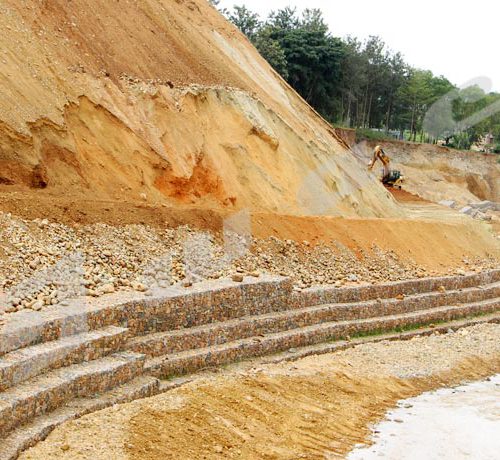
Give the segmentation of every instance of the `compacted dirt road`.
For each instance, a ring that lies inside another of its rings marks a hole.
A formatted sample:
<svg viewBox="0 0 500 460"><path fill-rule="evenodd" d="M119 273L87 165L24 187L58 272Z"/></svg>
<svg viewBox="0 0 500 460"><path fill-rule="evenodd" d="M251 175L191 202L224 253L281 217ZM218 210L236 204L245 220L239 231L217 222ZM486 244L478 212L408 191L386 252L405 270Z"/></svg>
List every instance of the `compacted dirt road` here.
<svg viewBox="0 0 500 460"><path fill-rule="evenodd" d="M410 341L367 343L345 351L321 356L312 356L295 362L270 365L257 361L237 365L214 374L207 374L186 385L159 396L102 411L67 424L55 430L47 439L22 455L21 459L157 460L170 458L209 459L233 458L250 459L326 459L343 458L357 444L368 440L371 425L383 418L387 410L395 406L398 400L415 396L423 392L472 380L479 380L500 372L500 325L484 324L446 334L415 338Z"/></svg>

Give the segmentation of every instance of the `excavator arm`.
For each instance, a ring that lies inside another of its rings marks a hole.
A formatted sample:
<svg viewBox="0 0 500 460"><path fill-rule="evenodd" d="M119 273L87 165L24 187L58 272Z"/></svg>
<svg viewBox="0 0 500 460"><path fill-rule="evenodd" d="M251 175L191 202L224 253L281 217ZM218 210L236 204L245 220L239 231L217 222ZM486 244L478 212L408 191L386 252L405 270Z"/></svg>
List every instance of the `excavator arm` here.
<svg viewBox="0 0 500 460"><path fill-rule="evenodd" d="M384 170L389 170L390 161L391 161L389 157L384 152L381 147L377 146L374 151L372 160L371 161L368 166L369 170L373 169L377 161L380 160L384 167Z"/></svg>
<svg viewBox="0 0 500 460"><path fill-rule="evenodd" d="M374 150L373 157L371 161L368 165L369 170L373 169L377 161L379 161L382 163L384 170L384 174L382 180L384 184L401 189L404 178L399 171L391 171L390 166L391 161L390 157L388 157L380 146L377 146Z"/></svg>

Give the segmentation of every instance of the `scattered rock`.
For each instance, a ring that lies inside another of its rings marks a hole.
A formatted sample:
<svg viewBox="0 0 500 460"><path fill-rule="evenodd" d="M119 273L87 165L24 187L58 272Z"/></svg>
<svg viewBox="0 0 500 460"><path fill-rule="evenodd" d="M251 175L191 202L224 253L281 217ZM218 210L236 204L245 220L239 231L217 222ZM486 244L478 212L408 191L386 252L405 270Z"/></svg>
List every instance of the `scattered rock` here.
<svg viewBox="0 0 500 460"><path fill-rule="evenodd" d="M492 216L485 214L481 212L478 212L475 216L475 218L484 221L489 222L493 220Z"/></svg>
<svg viewBox="0 0 500 460"><path fill-rule="evenodd" d="M328 285L340 288L348 282L362 282L375 284L429 276L429 272L413 263L399 259L395 253L384 251L374 245L372 251L355 254L343 245L325 246L270 237L264 240L253 239L248 242L249 252L243 253L240 258L228 261L224 249L224 240L209 233L196 231L186 227L155 229L142 224L117 227L99 224L70 227L43 219L25 220L0 212L0 229L3 238L0 242L0 252L5 256L0 258L0 290L5 293L6 314L20 310L38 308L42 303L42 310L53 304L67 304L67 300L84 296L96 297L121 291L134 291L143 292L185 283L195 283L208 279L232 278L236 282L243 282L245 276L258 277L266 273L290 277L296 290L304 290L317 285ZM495 267L495 260L470 259L467 263L478 270Z"/></svg>
<svg viewBox="0 0 500 460"><path fill-rule="evenodd" d="M471 214L475 211L474 210L471 206L465 206L467 207L463 207L460 211L460 213L468 215L473 215Z"/></svg>
<svg viewBox="0 0 500 460"><path fill-rule="evenodd" d="M39 311L43 309L44 303L41 301L35 301L31 307L31 309L35 311Z"/></svg>
<svg viewBox="0 0 500 460"><path fill-rule="evenodd" d="M115 288L113 284L109 283L104 285L100 288L101 292L105 294L110 294L115 292Z"/></svg>
<svg viewBox="0 0 500 460"><path fill-rule="evenodd" d="M469 205L471 207L475 209L478 209L482 211L493 210L500 210L500 203L496 203L489 201L482 201L478 203L473 203Z"/></svg>
<svg viewBox="0 0 500 460"><path fill-rule="evenodd" d="M137 282L132 282L131 286L135 291L144 292L147 290L145 285L141 283L136 281Z"/></svg>
<svg viewBox="0 0 500 460"><path fill-rule="evenodd" d="M456 201L450 200L444 200L439 202L440 205L454 209L455 208L457 204Z"/></svg>

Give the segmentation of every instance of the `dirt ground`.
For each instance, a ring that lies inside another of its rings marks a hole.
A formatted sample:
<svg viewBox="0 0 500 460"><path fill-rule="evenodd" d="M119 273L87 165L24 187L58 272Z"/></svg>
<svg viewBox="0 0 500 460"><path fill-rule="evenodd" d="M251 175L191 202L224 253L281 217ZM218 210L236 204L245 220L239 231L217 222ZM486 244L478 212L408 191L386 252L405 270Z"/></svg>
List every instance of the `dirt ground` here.
<svg viewBox="0 0 500 460"><path fill-rule="evenodd" d="M500 164L498 155L467 151L460 151L437 145L395 141L385 141L380 143L393 162L393 168L401 171L405 178L404 190L434 203L444 200L452 200L457 202L457 206L463 206L483 200L500 202ZM379 142L367 141L352 146L353 150L357 156L365 161L369 158L374 147Z"/></svg>
<svg viewBox="0 0 500 460"><path fill-rule="evenodd" d="M481 379L500 372L500 325L481 325L454 333L418 338L405 342L385 342L361 345L353 349L328 355L308 357L296 362L276 365L265 365L255 361L246 365L240 364L157 397L102 411L58 428L49 438L24 454L21 459L102 460L161 460L169 458L210 459L232 458L253 459L309 459L342 458L357 444L366 441L370 434L370 425L382 419L387 410L395 406L398 400L409 398L426 391L467 381Z"/></svg>
<svg viewBox="0 0 500 460"><path fill-rule="evenodd" d="M430 201L426 200L419 196L406 190L390 187L386 187L386 188L396 200L401 203L431 203Z"/></svg>
<svg viewBox="0 0 500 460"><path fill-rule="evenodd" d="M385 251L393 251L400 257L425 268L430 275L447 273L450 268L462 267L465 258L494 258L500 256L500 244L491 225L479 222L439 206L433 205L408 193L399 191L394 195L401 200L400 205L405 210L406 218L379 219L347 218L323 216L297 216L255 212L250 212L252 236L259 239L272 237L335 247L339 243L358 254L372 251L375 245ZM142 224L160 228L174 228L185 224L197 229L220 233L223 228L225 219L231 216L234 212L209 207L152 205L142 202L86 200L69 196L55 196L38 192L0 193L0 210L27 219L46 219L72 226L99 223L120 226L131 224Z"/></svg>

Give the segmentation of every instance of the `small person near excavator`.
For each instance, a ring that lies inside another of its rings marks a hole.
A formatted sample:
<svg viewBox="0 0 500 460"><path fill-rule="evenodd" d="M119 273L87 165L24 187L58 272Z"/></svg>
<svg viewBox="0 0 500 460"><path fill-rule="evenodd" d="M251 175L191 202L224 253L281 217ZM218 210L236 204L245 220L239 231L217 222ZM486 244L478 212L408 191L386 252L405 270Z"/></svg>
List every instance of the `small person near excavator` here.
<svg viewBox="0 0 500 460"><path fill-rule="evenodd" d="M401 188L404 178L399 171L390 169L391 158L389 158L381 147L382 146L377 145L374 150L372 159L368 165L369 170L372 171L377 161L380 160L383 166L383 171L382 184L402 189Z"/></svg>

